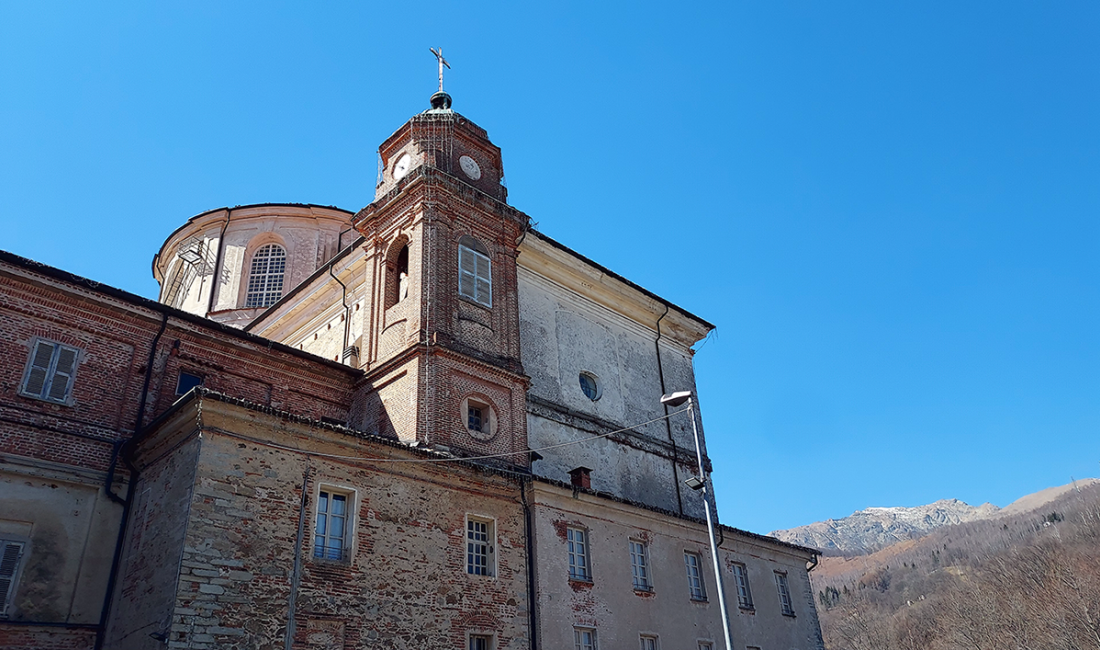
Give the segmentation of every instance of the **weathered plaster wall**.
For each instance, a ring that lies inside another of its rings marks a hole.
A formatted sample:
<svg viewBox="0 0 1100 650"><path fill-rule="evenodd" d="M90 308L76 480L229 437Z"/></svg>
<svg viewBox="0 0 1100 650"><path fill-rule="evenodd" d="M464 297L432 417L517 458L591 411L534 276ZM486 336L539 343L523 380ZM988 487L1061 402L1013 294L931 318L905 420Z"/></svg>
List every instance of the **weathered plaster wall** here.
<svg viewBox="0 0 1100 650"><path fill-rule="evenodd" d="M580 295L521 265L519 269L520 329L523 368L532 379L528 399L528 436L530 448L538 449L576 440L589 440L583 444L548 450L532 468L537 474L558 480L568 480L568 471L581 465L592 469L592 488L679 513L702 516L702 511L694 501L685 501L677 488L679 481L694 473L694 446L688 415L675 416L670 420L675 447L670 443L668 426L663 419L610 437L591 441L591 437L665 416L660 400L663 391L658 366L656 331ZM690 349L662 340L661 359L667 392L695 389ZM594 402L583 393L578 379L581 371L597 376L601 395ZM679 458L677 470L673 471L673 458Z"/></svg>
<svg viewBox="0 0 1100 650"><path fill-rule="evenodd" d="M118 507L105 506L106 497L103 493L104 474L90 471L75 473L60 465L29 460L3 454L0 458L0 538L26 542L24 555L8 618L15 621L55 622L97 624L120 512ZM0 646L4 646L4 635L0 631Z"/></svg>
<svg viewBox="0 0 1100 650"><path fill-rule="evenodd" d="M637 647L640 634L657 635L665 648L696 647L698 641L710 641L716 649L724 646L721 618L705 524L679 519L561 487L535 482L533 493L536 538L537 584L541 648L571 648L574 626L596 628L600 647ZM719 554L724 567L724 591L731 614L731 630L735 647L757 646L762 648L805 649L822 648L805 566L810 555L727 530ZM565 530L571 526L587 530L592 581L570 580ZM631 539L647 543L652 585L651 591L634 590L629 545ZM755 611L739 610L730 566L734 561L747 565L755 601ZM685 552L695 553L702 561L702 576L707 597L703 602L690 599L684 556ZM794 617L782 615L772 572L787 571L796 609Z"/></svg>
<svg viewBox="0 0 1100 650"><path fill-rule="evenodd" d="M160 445L148 466L142 463L131 515L123 545L123 556L109 624L106 634L107 647L123 649L159 649L164 645L152 635L167 638L171 636L176 594L183 570L180 566L195 486L196 465L201 445L200 439L184 430L169 444Z"/></svg>

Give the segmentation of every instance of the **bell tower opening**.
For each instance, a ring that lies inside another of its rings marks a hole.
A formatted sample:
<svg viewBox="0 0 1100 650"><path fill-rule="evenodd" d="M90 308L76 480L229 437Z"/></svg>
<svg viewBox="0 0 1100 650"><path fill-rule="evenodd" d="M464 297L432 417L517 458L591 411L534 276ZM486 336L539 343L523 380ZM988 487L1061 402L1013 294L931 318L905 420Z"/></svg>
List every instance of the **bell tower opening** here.
<svg viewBox="0 0 1100 650"><path fill-rule="evenodd" d="M388 309L406 299L408 295L410 282L409 271L409 249L407 237L402 236L390 247L385 264L386 279L385 298L385 308Z"/></svg>

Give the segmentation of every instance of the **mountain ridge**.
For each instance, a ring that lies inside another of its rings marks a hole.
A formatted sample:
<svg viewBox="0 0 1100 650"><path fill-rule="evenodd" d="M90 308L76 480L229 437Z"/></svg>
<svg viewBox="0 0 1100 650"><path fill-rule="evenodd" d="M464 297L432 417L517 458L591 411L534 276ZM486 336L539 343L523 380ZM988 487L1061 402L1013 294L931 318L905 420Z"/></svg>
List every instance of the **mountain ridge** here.
<svg viewBox="0 0 1100 650"><path fill-rule="evenodd" d="M1072 490L1086 488L1100 483L1099 479L1084 479L1062 486L1050 487L1022 497L1002 509L988 502L978 506L972 506L958 499L941 499L929 504L913 507L869 507L842 518L826 520L788 529L773 531L770 535L784 541L820 549L825 553L840 554L867 554L903 540L915 539L944 526L1023 513L1039 508Z"/></svg>

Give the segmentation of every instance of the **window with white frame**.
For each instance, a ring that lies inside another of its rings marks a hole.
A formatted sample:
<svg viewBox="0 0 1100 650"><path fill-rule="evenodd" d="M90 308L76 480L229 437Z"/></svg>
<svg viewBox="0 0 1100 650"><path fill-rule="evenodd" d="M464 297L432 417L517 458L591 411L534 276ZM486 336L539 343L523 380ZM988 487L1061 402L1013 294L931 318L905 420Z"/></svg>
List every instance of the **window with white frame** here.
<svg viewBox="0 0 1100 650"><path fill-rule="evenodd" d="M23 395L58 403L67 403L70 397L80 353L78 349L58 343L39 339L35 341L25 372L20 391Z"/></svg>
<svg viewBox="0 0 1100 650"><path fill-rule="evenodd" d="M637 590L650 591L652 588L648 558L648 548L645 542L637 540L629 540L629 547L632 571L633 587Z"/></svg>
<svg viewBox="0 0 1100 650"><path fill-rule="evenodd" d="M319 491L316 515L314 550L314 557L329 560L348 560L348 536L351 495L345 492L339 492L323 488Z"/></svg>
<svg viewBox="0 0 1100 650"><path fill-rule="evenodd" d="M753 604L749 582L747 575L747 569L744 564L738 563L734 563L732 567L738 598L739 607L743 609L753 609Z"/></svg>
<svg viewBox="0 0 1100 650"><path fill-rule="evenodd" d="M587 531L581 528L569 527L567 531L568 558L569 564L569 578L578 580L591 581L591 574L588 553Z"/></svg>
<svg viewBox="0 0 1100 650"><path fill-rule="evenodd" d="M267 307L278 301L282 297L287 255L285 249L276 244L266 244L256 251L252 259L246 294L245 308L258 308Z"/></svg>
<svg viewBox="0 0 1100 650"><path fill-rule="evenodd" d="M578 627L574 628L575 650L598 650L596 630L594 628Z"/></svg>
<svg viewBox="0 0 1100 650"><path fill-rule="evenodd" d="M485 247L472 237L464 236L459 243L459 294L475 301L487 307L492 307L492 290L491 261Z"/></svg>
<svg viewBox="0 0 1100 650"><path fill-rule="evenodd" d="M685 552L684 556L686 568L689 591L689 595L692 600L705 601L706 597L705 587L703 579L701 558L697 553Z"/></svg>
<svg viewBox="0 0 1100 650"><path fill-rule="evenodd" d="M467 517L466 526L466 569L468 574L490 576L495 575L495 526L491 520L472 517Z"/></svg>
<svg viewBox="0 0 1100 650"><path fill-rule="evenodd" d="M793 604L791 599L787 576L786 572L774 571L775 579L779 598L782 609L784 615L794 616Z"/></svg>
<svg viewBox="0 0 1100 650"><path fill-rule="evenodd" d="M640 650L659 650L658 636L652 635L644 635L640 635Z"/></svg>
<svg viewBox="0 0 1100 650"><path fill-rule="evenodd" d="M9 610L13 597L16 584L18 571L25 548L25 542L20 541L0 539L0 618L5 618L10 614Z"/></svg>
<svg viewBox="0 0 1100 650"><path fill-rule="evenodd" d="M483 634L469 634L468 650L492 650L492 636Z"/></svg>

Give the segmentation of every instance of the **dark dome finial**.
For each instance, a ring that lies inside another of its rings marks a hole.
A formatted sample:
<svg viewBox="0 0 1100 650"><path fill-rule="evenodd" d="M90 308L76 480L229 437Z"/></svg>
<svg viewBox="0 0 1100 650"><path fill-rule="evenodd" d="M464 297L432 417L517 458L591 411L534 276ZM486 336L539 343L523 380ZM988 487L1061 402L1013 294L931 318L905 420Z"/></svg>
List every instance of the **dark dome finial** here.
<svg viewBox="0 0 1100 650"><path fill-rule="evenodd" d="M439 91L431 96L430 101L432 109L450 109L452 104L452 98L447 92Z"/></svg>

